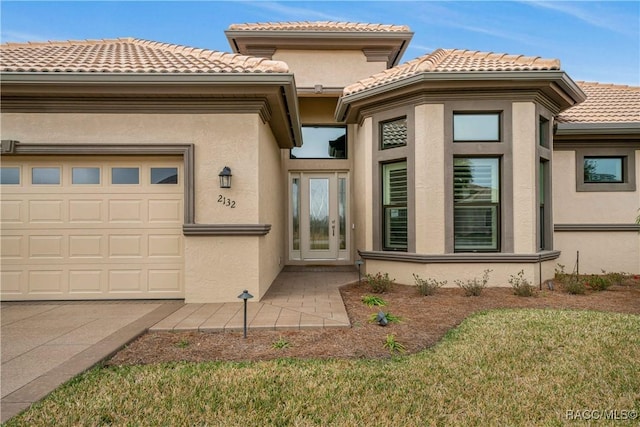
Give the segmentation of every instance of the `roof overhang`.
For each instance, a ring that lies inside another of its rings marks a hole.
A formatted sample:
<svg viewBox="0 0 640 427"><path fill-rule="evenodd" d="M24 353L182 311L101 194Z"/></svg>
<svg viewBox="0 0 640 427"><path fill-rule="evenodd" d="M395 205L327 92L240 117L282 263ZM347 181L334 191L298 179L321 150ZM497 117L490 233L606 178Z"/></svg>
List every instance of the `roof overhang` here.
<svg viewBox="0 0 640 427"><path fill-rule="evenodd" d="M415 95L433 93L447 93L477 91L485 92L498 91L533 91L544 94L555 106L556 113L562 111L580 103L586 99L586 95L572 79L564 71L483 71L481 72L424 72L411 76L388 82L350 94L345 95L339 100L335 115L335 120L353 123L358 121L361 110L371 105L378 104L396 99Z"/></svg>
<svg viewBox="0 0 640 427"><path fill-rule="evenodd" d="M290 73L200 73L196 74L106 73L42 73L2 72L0 76L1 108L2 112L147 112L188 113L196 111L206 111L220 113L259 113L264 122L268 121L281 148L300 146L302 142L301 128L294 76Z"/></svg>
<svg viewBox="0 0 640 427"><path fill-rule="evenodd" d="M598 135L640 135L640 122L621 122L619 123L558 123L556 132L555 133L556 136L569 136Z"/></svg>
<svg viewBox="0 0 640 427"><path fill-rule="evenodd" d="M398 64L414 34L410 31L376 32L332 31L315 31L311 30L301 31L273 30L226 30L225 33L231 47L234 52L246 55L270 58L277 49L302 50L361 50L370 62L386 62L388 69Z"/></svg>

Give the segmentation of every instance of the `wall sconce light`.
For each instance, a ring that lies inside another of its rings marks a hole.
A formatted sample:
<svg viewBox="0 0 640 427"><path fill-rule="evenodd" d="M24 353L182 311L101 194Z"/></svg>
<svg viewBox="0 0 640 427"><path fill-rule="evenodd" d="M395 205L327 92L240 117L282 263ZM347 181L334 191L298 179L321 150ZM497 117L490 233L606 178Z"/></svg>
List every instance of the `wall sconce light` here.
<svg viewBox="0 0 640 427"><path fill-rule="evenodd" d="M231 179L232 175L231 170L228 166L225 166L221 172L219 174L220 184L220 188L231 188Z"/></svg>

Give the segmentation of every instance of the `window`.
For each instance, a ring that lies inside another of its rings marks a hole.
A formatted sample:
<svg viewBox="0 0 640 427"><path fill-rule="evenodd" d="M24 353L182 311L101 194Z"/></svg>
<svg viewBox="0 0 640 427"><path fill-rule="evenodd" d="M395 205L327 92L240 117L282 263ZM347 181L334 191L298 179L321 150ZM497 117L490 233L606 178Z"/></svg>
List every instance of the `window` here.
<svg viewBox="0 0 640 427"><path fill-rule="evenodd" d="M549 196L549 192L547 188L549 181L549 161L541 159L539 163L538 180L538 201L539 205L538 220L538 249L541 250L549 249L550 244L548 236L550 232L549 227L550 222L548 219L550 212L547 211L549 203L547 199Z"/></svg>
<svg viewBox="0 0 640 427"><path fill-rule="evenodd" d="M539 119L539 145L546 148L549 148L549 120L541 116Z"/></svg>
<svg viewBox="0 0 640 427"><path fill-rule="evenodd" d="M500 113L453 113L453 138L454 142L500 142Z"/></svg>
<svg viewBox="0 0 640 427"><path fill-rule="evenodd" d="M0 184L5 185L20 185L20 167L0 167Z"/></svg>
<svg viewBox="0 0 640 427"><path fill-rule="evenodd" d="M635 155L634 148L612 147L601 147L576 148L576 191L581 192L636 191Z"/></svg>
<svg viewBox="0 0 640 427"><path fill-rule="evenodd" d="M454 158L454 250L460 252L493 251L499 251L500 207L500 162L498 158Z"/></svg>
<svg viewBox="0 0 640 427"><path fill-rule="evenodd" d="M292 206L292 250L300 250L300 218L301 206L300 183L300 178L292 178L291 196L292 198L291 202Z"/></svg>
<svg viewBox="0 0 640 427"><path fill-rule="evenodd" d="M388 149L407 145L407 117L402 118L380 123L380 149Z"/></svg>
<svg viewBox="0 0 640 427"><path fill-rule="evenodd" d="M345 126L302 126L303 146L290 149L290 159L347 159L347 138Z"/></svg>
<svg viewBox="0 0 640 427"><path fill-rule="evenodd" d="M151 184L178 184L178 172L177 168L173 167L152 167L150 173L150 180Z"/></svg>
<svg viewBox="0 0 640 427"><path fill-rule="evenodd" d="M96 167L72 167L72 184L100 184L100 169Z"/></svg>
<svg viewBox="0 0 640 427"><path fill-rule="evenodd" d="M584 183L623 183L623 173L624 157L585 157L583 166L584 178Z"/></svg>
<svg viewBox="0 0 640 427"><path fill-rule="evenodd" d="M383 190L383 246L384 250L391 250L406 251L408 239L407 202L407 161L382 164Z"/></svg>
<svg viewBox="0 0 640 427"><path fill-rule="evenodd" d="M112 170L112 184L139 184L139 168L135 167L113 167Z"/></svg>
<svg viewBox="0 0 640 427"><path fill-rule="evenodd" d="M32 184L53 185L60 185L60 168L54 167L33 167L32 170Z"/></svg>

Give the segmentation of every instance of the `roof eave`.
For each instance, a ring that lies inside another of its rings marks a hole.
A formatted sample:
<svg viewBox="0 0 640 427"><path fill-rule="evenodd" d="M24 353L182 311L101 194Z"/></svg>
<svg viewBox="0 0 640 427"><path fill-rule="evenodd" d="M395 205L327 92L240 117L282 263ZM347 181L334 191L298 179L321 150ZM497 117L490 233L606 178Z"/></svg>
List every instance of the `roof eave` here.
<svg viewBox="0 0 640 427"><path fill-rule="evenodd" d="M614 123L608 122L610 123L558 123L556 134L558 136L585 135L626 135L632 134L636 135L640 135L640 122L620 122Z"/></svg>
<svg viewBox="0 0 640 427"><path fill-rule="evenodd" d="M150 90L162 95L161 88L166 88L167 96L198 93L208 87L208 95L228 97L231 101L237 94L238 90L244 86L252 90L251 94L264 97L268 100L271 111L271 126L281 148L289 148L302 145L301 126L294 75L290 73L196 73L175 74L163 73L77 73L69 72L63 73L41 72L0 72L2 95L23 96L42 92L39 88L47 87L60 89L65 88L75 91L81 91L87 88L97 88L103 91L108 90L109 95L117 95L113 90L116 86L122 89L122 93L133 96L142 94L136 88L146 88L142 93L148 94ZM264 93L260 93L260 88L264 88Z"/></svg>
<svg viewBox="0 0 640 427"><path fill-rule="evenodd" d="M362 102L369 98L390 95L395 91L408 88L413 85L428 85L434 83L450 83L453 89L458 84L462 82L511 82L516 83L528 81L535 82L543 82L556 95L559 111L563 111L586 100L586 95L574 81L563 71L542 71L493 71L471 72L424 72L369 88L341 97L337 106L335 116L336 120L349 122L355 120L356 112L351 108L353 104Z"/></svg>

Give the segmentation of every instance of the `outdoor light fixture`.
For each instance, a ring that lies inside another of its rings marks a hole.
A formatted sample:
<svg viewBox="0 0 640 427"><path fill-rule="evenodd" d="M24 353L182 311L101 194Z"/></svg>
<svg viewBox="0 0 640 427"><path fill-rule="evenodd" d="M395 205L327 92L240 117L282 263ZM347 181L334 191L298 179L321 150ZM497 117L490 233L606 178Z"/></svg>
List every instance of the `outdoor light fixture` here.
<svg viewBox="0 0 640 427"><path fill-rule="evenodd" d="M388 320L385 313L383 311L379 311L379 312L376 317L376 320L380 326L387 326L388 324Z"/></svg>
<svg viewBox="0 0 640 427"><path fill-rule="evenodd" d="M247 300L253 298L253 294L252 296L248 291L249 290L244 290L243 293L238 296L238 298L243 300L244 302L244 337L246 340L247 336ZM227 169L229 168L224 168Z"/></svg>
<svg viewBox="0 0 640 427"><path fill-rule="evenodd" d="M361 267L364 263L365 262L360 259L355 261L355 265L357 266L358 272L358 276L359 278L358 283L361 283Z"/></svg>
<svg viewBox="0 0 640 427"><path fill-rule="evenodd" d="M221 172L219 174L220 184L220 188L231 188L231 179L232 175L231 170L228 166L225 166Z"/></svg>

